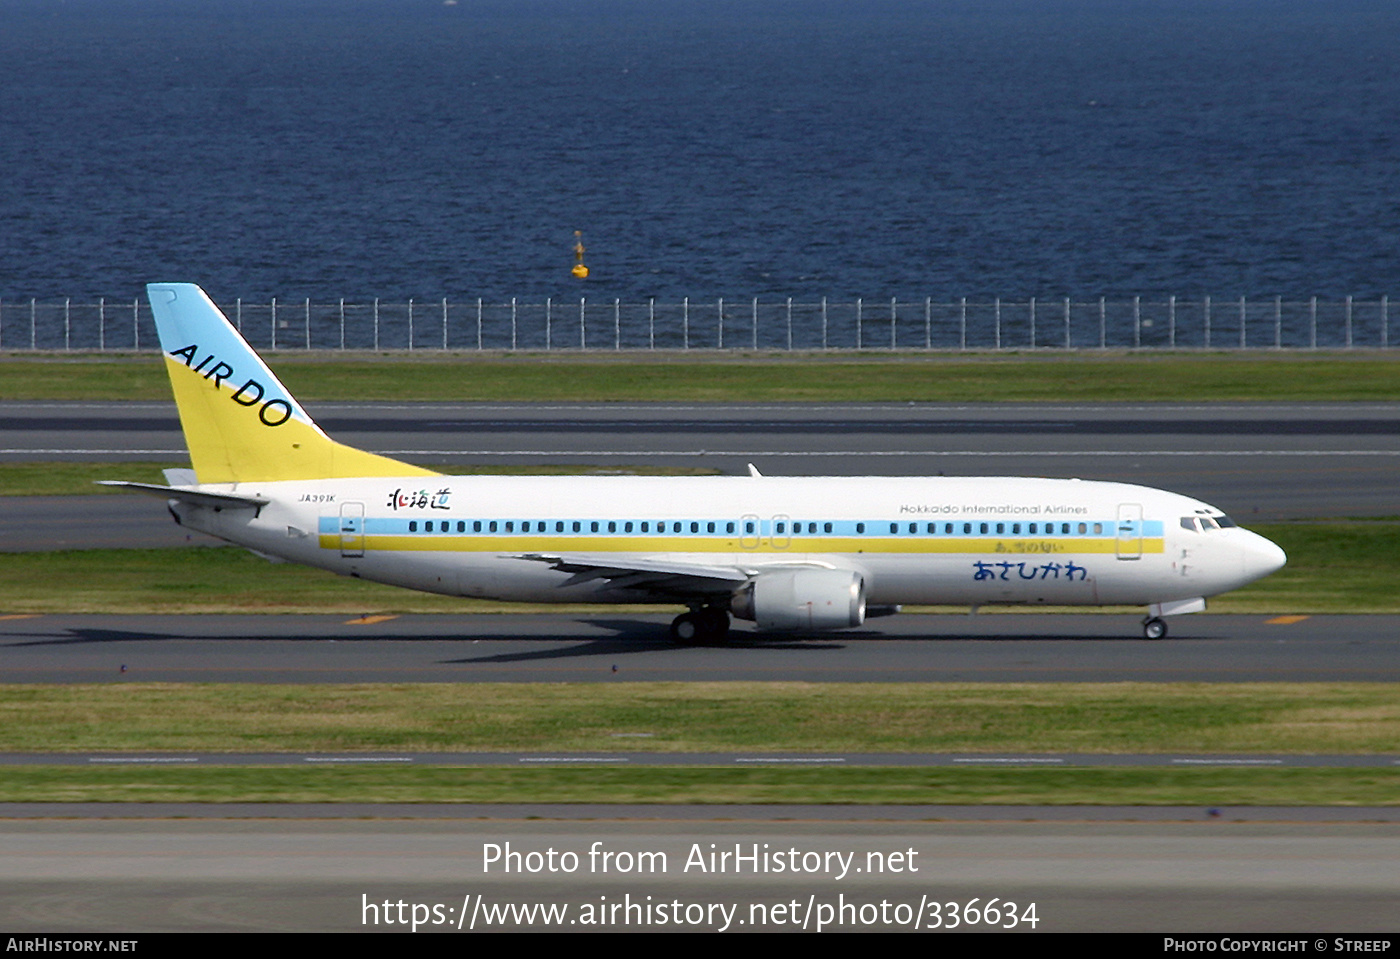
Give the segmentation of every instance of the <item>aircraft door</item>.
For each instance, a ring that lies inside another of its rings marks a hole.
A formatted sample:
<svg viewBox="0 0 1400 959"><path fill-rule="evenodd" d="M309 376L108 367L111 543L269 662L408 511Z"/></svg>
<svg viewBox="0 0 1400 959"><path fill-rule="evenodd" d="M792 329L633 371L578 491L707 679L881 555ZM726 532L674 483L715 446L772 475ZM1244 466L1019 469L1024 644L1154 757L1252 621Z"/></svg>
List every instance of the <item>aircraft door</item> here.
<svg viewBox="0 0 1400 959"><path fill-rule="evenodd" d="M1118 508L1118 517L1116 539L1116 553L1119 560L1136 560L1142 557L1143 538L1142 531L1143 509L1140 504L1120 504Z"/></svg>
<svg viewBox="0 0 1400 959"><path fill-rule="evenodd" d="M345 502L341 504L339 530L340 550L342 558L359 558L364 556L364 504L356 502Z"/></svg>
<svg viewBox="0 0 1400 959"><path fill-rule="evenodd" d="M740 547L747 550L757 549L760 543L761 534L759 517L755 514L746 514L741 517L740 526Z"/></svg>
<svg viewBox="0 0 1400 959"><path fill-rule="evenodd" d="M772 518L771 545L773 549L787 549L791 541L791 520L787 514L778 514Z"/></svg>

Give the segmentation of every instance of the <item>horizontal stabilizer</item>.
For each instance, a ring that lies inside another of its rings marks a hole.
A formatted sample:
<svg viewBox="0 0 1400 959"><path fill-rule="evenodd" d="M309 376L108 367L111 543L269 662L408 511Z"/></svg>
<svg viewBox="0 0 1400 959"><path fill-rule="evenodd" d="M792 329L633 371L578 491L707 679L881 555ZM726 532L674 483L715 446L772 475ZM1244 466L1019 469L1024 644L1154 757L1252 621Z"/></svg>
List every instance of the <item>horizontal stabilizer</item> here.
<svg viewBox="0 0 1400 959"><path fill-rule="evenodd" d="M206 492L183 488L123 481L96 481L97 485L101 485L118 488L153 496L168 500L173 499L199 506L218 509L231 509L238 508L259 509L270 502L267 498L239 494Z"/></svg>

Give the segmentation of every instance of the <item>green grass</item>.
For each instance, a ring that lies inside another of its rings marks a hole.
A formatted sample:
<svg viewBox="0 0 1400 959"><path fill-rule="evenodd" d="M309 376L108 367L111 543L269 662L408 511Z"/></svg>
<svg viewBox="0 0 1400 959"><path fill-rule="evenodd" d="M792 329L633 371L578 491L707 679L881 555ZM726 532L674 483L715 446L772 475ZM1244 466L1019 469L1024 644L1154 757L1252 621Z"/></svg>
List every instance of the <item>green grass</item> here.
<svg viewBox="0 0 1400 959"><path fill-rule="evenodd" d="M0 613L249 613L460 613L521 610L564 610L560 607L469 600L414 592L289 564L273 565L240 549L229 547L194 547L183 549L88 550L39 553L0 553ZM1289 565L1266 579L1210 601L1211 611L1235 613L1400 613L1400 590L1395 589L1395 570L1400 568L1400 521L1260 524L1252 528L1281 545L1289 555Z"/></svg>
<svg viewBox="0 0 1400 959"><path fill-rule="evenodd" d="M736 353L698 353L651 358L628 355L478 357L468 353L445 357L272 355L268 361L288 388L302 400L589 401L861 401L1036 402L1228 400L1400 400L1400 353L1308 354L1291 353L1127 355L1119 353L891 356L873 352L861 354L752 356ZM12 355L0 359L0 399L169 399L171 390L159 359L155 354L121 358Z"/></svg>
<svg viewBox="0 0 1400 959"><path fill-rule="evenodd" d="M346 577L292 564L272 564L236 547L204 546L176 549L112 549L0 554L0 613L329 613L352 615L371 613L464 613L539 608L421 593Z"/></svg>
<svg viewBox="0 0 1400 959"><path fill-rule="evenodd" d="M1400 730L1400 696L1387 684L930 684L647 683L639 684L390 684L277 686L246 684L16 685L0 687L0 750L169 753L236 750L329 752L499 750L552 752L653 750L829 754L835 751L1000 753L1091 752L1394 752ZM0 802L302 802L927 803L1209 805L1393 805L1400 800L1400 770L1392 768L1062 768L480 767L390 766L242 767L123 764L119 767L12 766L0 780Z"/></svg>
<svg viewBox="0 0 1400 959"><path fill-rule="evenodd" d="M1400 753L1400 691L1385 683L1143 684L1083 684L662 682L603 684L93 684L0 686L0 752L124 751L298 751L329 752L582 751L976 753Z"/></svg>
<svg viewBox="0 0 1400 959"><path fill-rule="evenodd" d="M699 767L506 769L483 767L296 768L278 767L173 768L142 766L91 768L21 766L8 768L0 784L1 802L166 802L479 803L926 804L1276 806L1390 806L1400 798L1400 769L1291 769L1029 768L1009 769L889 768L796 769Z"/></svg>
<svg viewBox="0 0 1400 959"><path fill-rule="evenodd" d="M95 485L96 481L118 479L135 482L165 484L161 470L169 468L189 468L189 461L165 463L142 462L25 462L0 464L0 495L77 495L112 494L131 495L128 491ZM711 468L647 466L604 466L541 464L521 466L448 464L429 467L444 473L456 475L607 475L624 473L631 475L717 475L719 471Z"/></svg>
<svg viewBox="0 0 1400 959"><path fill-rule="evenodd" d="M132 494L107 487L94 485L97 480L118 479L135 482L164 484L163 468L190 468L187 460L183 463L125 462L25 462L0 464L0 495L12 496L90 495Z"/></svg>

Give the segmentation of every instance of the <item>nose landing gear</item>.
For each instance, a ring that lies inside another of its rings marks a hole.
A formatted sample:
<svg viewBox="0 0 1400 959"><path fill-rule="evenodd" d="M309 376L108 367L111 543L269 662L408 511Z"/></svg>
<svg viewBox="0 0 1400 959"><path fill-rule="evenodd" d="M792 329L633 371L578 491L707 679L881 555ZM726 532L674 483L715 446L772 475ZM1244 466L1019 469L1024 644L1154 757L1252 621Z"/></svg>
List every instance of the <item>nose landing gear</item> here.
<svg viewBox="0 0 1400 959"><path fill-rule="evenodd" d="M1158 617L1149 617L1143 620L1142 626L1144 639L1151 640L1159 640L1163 638L1167 635L1168 629L1166 621Z"/></svg>

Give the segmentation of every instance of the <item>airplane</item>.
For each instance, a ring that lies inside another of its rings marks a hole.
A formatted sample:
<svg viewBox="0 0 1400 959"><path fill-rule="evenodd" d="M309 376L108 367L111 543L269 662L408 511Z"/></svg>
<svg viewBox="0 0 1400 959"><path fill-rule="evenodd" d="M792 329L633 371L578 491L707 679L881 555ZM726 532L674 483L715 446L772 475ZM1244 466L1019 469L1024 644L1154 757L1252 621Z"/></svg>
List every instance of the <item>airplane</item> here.
<svg viewBox="0 0 1400 959"><path fill-rule="evenodd" d="M752 621L758 630L784 633L847 629L910 604L1065 606L1145 605L1142 637L1157 640L1167 635L1165 617L1204 610L1206 598L1243 586L1283 567L1287 557L1275 543L1238 526L1220 510L1185 495L1114 482L1014 477L769 477L751 467L747 476L669 477L599 476L450 476L337 443L321 430L201 288L188 283L152 283L147 291L193 468L166 471L166 485L104 480L105 484L164 498L176 522L273 559L301 563L343 575L441 594L540 603L673 603L689 607L670 624L671 638L684 644L724 642L733 618Z"/></svg>

